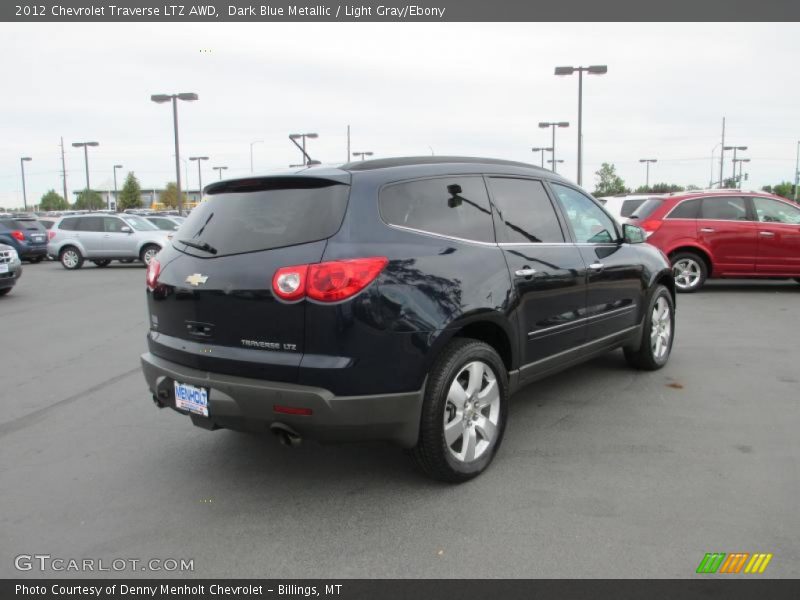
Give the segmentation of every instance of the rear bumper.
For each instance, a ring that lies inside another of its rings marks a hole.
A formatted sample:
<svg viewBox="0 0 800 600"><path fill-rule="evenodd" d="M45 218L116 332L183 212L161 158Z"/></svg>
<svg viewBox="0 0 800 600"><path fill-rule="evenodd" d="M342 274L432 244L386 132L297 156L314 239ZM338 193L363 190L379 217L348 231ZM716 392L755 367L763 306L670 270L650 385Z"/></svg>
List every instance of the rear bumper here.
<svg viewBox="0 0 800 600"><path fill-rule="evenodd" d="M301 436L324 442L379 440L389 441L407 448L413 447L417 441L423 395L423 390L408 393L352 396L338 396L322 388L211 373L191 368L168 361L148 352L141 356L142 369L149 388L159 404L184 413L175 407L173 381L209 388L209 418L191 414L193 424L212 430L219 427L243 431L267 432L272 424L277 423L287 426ZM292 415L277 413L273 410L274 405L311 409L312 415Z"/></svg>
<svg viewBox="0 0 800 600"><path fill-rule="evenodd" d="M43 257L47 255L47 246L41 245L43 246L20 246L18 253L21 259L25 259L39 257Z"/></svg>

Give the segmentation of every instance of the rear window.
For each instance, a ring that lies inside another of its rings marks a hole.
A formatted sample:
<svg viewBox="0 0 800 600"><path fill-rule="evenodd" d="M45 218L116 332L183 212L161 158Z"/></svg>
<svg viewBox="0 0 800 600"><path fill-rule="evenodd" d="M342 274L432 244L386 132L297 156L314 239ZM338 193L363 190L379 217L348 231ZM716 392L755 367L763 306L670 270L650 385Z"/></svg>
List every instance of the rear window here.
<svg viewBox="0 0 800 600"><path fill-rule="evenodd" d="M218 252L216 256L258 251L318 241L331 237L339 230L346 210L350 186L326 180L289 178L276 187L245 192L231 192L211 193L189 215L174 236L173 245L184 252L205 256L209 254L180 243L180 239L190 241L194 244L207 244Z"/></svg>
<svg viewBox="0 0 800 600"><path fill-rule="evenodd" d="M633 219L645 219L657 209L663 203L663 199L659 198L649 198L639 205L639 206L629 217Z"/></svg>
<svg viewBox="0 0 800 600"><path fill-rule="evenodd" d="M45 228L40 224L38 220L28 219L3 219L1 223L10 229L15 230L41 231Z"/></svg>

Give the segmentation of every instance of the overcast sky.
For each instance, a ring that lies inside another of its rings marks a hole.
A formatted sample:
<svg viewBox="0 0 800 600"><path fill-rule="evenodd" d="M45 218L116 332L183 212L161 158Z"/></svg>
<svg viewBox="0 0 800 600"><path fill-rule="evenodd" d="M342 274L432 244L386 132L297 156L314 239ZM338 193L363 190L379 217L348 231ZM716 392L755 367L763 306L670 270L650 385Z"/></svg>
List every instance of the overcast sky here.
<svg viewBox="0 0 800 600"><path fill-rule="evenodd" d="M101 143L89 152L92 188L110 185L113 163L134 171L145 188L160 187L174 179L172 116L168 106L151 103L151 93L198 92L199 102L180 104L181 155L210 155L204 166L204 182L216 177L211 166L226 165L230 176L250 173L250 141L264 140L253 147L256 172L285 167L301 158L286 136L293 132L318 132L321 138L309 142L310 155L324 162L343 162L346 157L346 126L352 125L352 150L371 150L378 157L430 154L485 156L535 162L530 147L550 145L549 131L536 128L540 120L567 120L571 127L557 131L556 152L565 162L558 170L574 180L576 175L577 77L554 77L555 65L608 64L608 75L584 78L584 186L591 191L601 162L613 162L629 186L643 185L645 174L639 158L657 158L650 180L707 186L711 173L711 153L720 138L722 116L727 116L727 143L748 146L750 187L792 179L800 124L800 77L797 70L800 42L796 24L390 24L368 23L310 24L68 24L0 24L3 92L0 96L0 206L22 205L19 157L34 157L26 166L29 203L51 188L61 192L59 136L64 137L69 191L85 187L83 153L69 144L87 139ZM189 187L197 187L197 168L190 164Z"/></svg>

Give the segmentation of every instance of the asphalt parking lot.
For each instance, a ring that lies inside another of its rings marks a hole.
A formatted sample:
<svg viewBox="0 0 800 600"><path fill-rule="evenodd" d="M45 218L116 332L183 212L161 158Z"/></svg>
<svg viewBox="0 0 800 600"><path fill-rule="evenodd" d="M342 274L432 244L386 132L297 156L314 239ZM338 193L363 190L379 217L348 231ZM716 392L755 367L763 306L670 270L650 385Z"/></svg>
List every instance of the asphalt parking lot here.
<svg viewBox="0 0 800 600"><path fill-rule="evenodd" d="M3 333L0 444L0 577L82 576L78 573L16 571L14 556L39 553L66 558L194 558L194 577L348 578L363 577L477 578L492 577L691 577L706 552L767 552L775 554L764 576L797 577L800 560L800 432L798 317L800 286L792 282L712 282L698 294L678 297L677 339L669 366L655 374L631 371L619 351L534 385L515 396L504 444L492 467L477 480L453 488L421 477L399 449L377 444L283 447L273 438L197 429L182 415L153 406L137 363L145 344L144 267L118 264L69 272L56 263L26 265L22 281L0 303ZM124 576L171 575L125 571Z"/></svg>

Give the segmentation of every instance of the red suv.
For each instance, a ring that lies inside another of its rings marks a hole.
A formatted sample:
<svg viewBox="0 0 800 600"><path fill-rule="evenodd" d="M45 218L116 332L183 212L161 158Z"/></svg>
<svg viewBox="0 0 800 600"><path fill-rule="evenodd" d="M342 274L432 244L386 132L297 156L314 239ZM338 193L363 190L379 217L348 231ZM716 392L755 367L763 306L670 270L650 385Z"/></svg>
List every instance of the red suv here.
<svg viewBox="0 0 800 600"><path fill-rule="evenodd" d="M674 270L676 287L681 292L693 292L699 289L708 277L763 278L794 278L800 282L800 206L785 199L770 194L735 190L717 190L675 194L649 199L634 212L629 221L642 227L646 232L648 242L662 250L669 258Z"/></svg>

